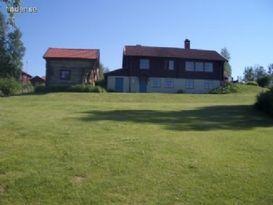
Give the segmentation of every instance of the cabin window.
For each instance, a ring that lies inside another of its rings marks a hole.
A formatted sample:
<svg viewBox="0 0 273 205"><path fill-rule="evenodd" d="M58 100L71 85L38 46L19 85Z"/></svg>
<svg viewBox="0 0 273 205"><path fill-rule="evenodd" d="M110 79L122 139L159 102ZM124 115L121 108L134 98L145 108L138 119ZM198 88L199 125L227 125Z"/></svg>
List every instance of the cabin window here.
<svg viewBox="0 0 273 205"><path fill-rule="evenodd" d="M60 70L60 80L70 80L71 78L71 70Z"/></svg>
<svg viewBox="0 0 273 205"><path fill-rule="evenodd" d="M194 80L186 80L185 83L185 88L188 89L193 89L194 87Z"/></svg>
<svg viewBox="0 0 273 205"><path fill-rule="evenodd" d="M209 62L205 63L205 72L213 72L213 63Z"/></svg>
<svg viewBox="0 0 273 205"><path fill-rule="evenodd" d="M195 65L195 71L199 72L203 72L204 68L204 66L203 62L196 62Z"/></svg>
<svg viewBox="0 0 273 205"><path fill-rule="evenodd" d="M151 69L150 68L150 63L149 59L140 59L140 69L145 70Z"/></svg>
<svg viewBox="0 0 273 205"><path fill-rule="evenodd" d="M152 87L155 88L160 88L161 86L161 80L159 79L152 79Z"/></svg>
<svg viewBox="0 0 273 205"><path fill-rule="evenodd" d="M173 80L168 80L170 79L166 80L165 81L165 86L163 87L168 88L173 88L174 87L174 83Z"/></svg>
<svg viewBox="0 0 273 205"><path fill-rule="evenodd" d="M174 70L174 60L169 60L168 63L168 70Z"/></svg>
<svg viewBox="0 0 273 205"><path fill-rule="evenodd" d="M188 61L186 61L186 71L194 71L194 62Z"/></svg>
<svg viewBox="0 0 273 205"><path fill-rule="evenodd" d="M204 84L204 88L208 90L210 90L214 89L214 82L212 81L205 81Z"/></svg>

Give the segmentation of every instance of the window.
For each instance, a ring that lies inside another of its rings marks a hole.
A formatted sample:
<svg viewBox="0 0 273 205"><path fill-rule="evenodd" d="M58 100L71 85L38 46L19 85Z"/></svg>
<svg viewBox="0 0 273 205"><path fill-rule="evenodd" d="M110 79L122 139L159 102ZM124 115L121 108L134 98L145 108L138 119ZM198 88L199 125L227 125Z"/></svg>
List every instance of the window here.
<svg viewBox="0 0 273 205"><path fill-rule="evenodd" d="M149 59L140 59L140 69L147 70L150 68L150 63Z"/></svg>
<svg viewBox="0 0 273 205"><path fill-rule="evenodd" d="M160 88L161 86L161 80L159 79L152 79L152 87L155 88Z"/></svg>
<svg viewBox="0 0 273 205"><path fill-rule="evenodd" d="M60 70L60 80L70 80L71 78L71 70Z"/></svg>
<svg viewBox="0 0 273 205"><path fill-rule="evenodd" d="M165 88L173 88L174 87L174 83L173 80L165 80Z"/></svg>
<svg viewBox="0 0 273 205"><path fill-rule="evenodd" d="M186 79L185 84L186 89L193 89L194 87L194 81L192 80L187 80Z"/></svg>
<svg viewBox="0 0 273 205"><path fill-rule="evenodd" d="M204 83L204 87L206 90L210 90L214 89L214 83L211 81L205 81Z"/></svg>
<svg viewBox="0 0 273 205"><path fill-rule="evenodd" d="M213 63L205 63L205 72L213 72Z"/></svg>
<svg viewBox="0 0 273 205"><path fill-rule="evenodd" d="M174 70L174 60L169 60L168 63L168 70Z"/></svg>
<svg viewBox="0 0 273 205"><path fill-rule="evenodd" d="M203 72L204 68L203 62L196 62L195 65L195 71L199 72Z"/></svg>
<svg viewBox="0 0 273 205"><path fill-rule="evenodd" d="M194 71L194 62L186 61L186 69L185 67L186 71Z"/></svg>

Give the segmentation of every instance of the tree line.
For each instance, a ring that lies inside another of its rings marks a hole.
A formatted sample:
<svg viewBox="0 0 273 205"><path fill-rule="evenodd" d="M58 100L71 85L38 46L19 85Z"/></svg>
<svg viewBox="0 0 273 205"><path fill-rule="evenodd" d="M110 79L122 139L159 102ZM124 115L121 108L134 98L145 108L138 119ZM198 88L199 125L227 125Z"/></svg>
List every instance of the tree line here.
<svg viewBox="0 0 273 205"><path fill-rule="evenodd" d="M243 76L244 81L248 82L251 81L256 81L260 86L265 87L269 85L271 80L273 80L273 64L269 64L271 65L268 65L267 69L260 65L249 66L245 67L244 72L244 78Z"/></svg>

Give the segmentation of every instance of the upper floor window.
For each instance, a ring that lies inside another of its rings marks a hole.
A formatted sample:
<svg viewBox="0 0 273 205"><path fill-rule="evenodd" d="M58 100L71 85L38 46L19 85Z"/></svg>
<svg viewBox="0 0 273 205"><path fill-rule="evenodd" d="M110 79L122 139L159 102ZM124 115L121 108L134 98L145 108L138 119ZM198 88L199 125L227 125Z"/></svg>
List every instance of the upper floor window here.
<svg viewBox="0 0 273 205"><path fill-rule="evenodd" d="M185 67L186 71L194 71L194 62L188 61L186 61L186 66Z"/></svg>
<svg viewBox="0 0 273 205"><path fill-rule="evenodd" d="M204 68L204 66L203 62L196 62L195 65L195 71L199 72L203 72Z"/></svg>
<svg viewBox="0 0 273 205"><path fill-rule="evenodd" d="M168 60L168 70L174 70L174 60Z"/></svg>
<svg viewBox="0 0 273 205"><path fill-rule="evenodd" d="M140 59L140 69L146 70L150 69L150 63L149 59Z"/></svg>
<svg viewBox="0 0 273 205"><path fill-rule="evenodd" d="M204 68L205 72L213 72L213 63L209 62L208 62L206 63L205 64L205 70Z"/></svg>
<svg viewBox="0 0 273 205"><path fill-rule="evenodd" d="M71 70L60 70L60 80L70 80L71 78Z"/></svg>

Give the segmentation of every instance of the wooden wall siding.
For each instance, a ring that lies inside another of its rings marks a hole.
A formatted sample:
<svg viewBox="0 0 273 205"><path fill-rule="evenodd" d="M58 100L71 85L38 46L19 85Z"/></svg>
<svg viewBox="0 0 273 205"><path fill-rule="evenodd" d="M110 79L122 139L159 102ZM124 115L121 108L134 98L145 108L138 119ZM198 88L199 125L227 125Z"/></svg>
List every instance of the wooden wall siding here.
<svg viewBox="0 0 273 205"><path fill-rule="evenodd" d="M85 83L91 83L96 81L97 80L98 72L97 66L98 62L94 60L85 60L63 59L47 59L46 64L46 85L49 86L56 86L69 85ZM60 71L62 70L70 70L71 72L71 76L70 80L61 80L60 77Z"/></svg>
<svg viewBox="0 0 273 205"><path fill-rule="evenodd" d="M219 61L212 61L184 59L174 58L145 57L131 56L124 56L123 63L123 69L127 69L131 76L142 76L140 75L155 77L161 77L178 78L201 79L223 80L223 62ZM209 73L210 72L190 72L185 70L185 62L187 61L202 62L212 62L213 64L213 72ZM141 58L148 59L150 60L150 69L148 70L140 70L139 67L139 63ZM165 66L166 59L167 60L174 60L175 64L174 65L175 69L173 70L167 70Z"/></svg>

